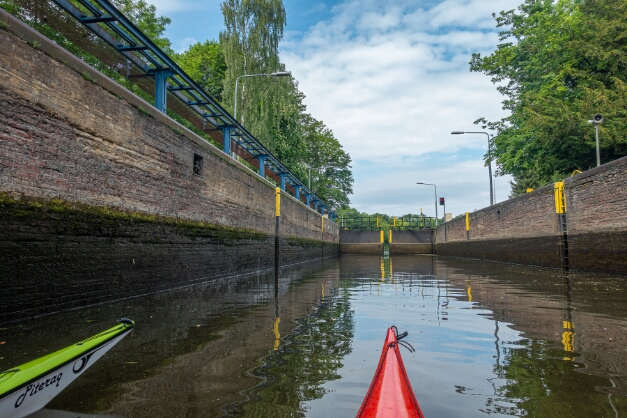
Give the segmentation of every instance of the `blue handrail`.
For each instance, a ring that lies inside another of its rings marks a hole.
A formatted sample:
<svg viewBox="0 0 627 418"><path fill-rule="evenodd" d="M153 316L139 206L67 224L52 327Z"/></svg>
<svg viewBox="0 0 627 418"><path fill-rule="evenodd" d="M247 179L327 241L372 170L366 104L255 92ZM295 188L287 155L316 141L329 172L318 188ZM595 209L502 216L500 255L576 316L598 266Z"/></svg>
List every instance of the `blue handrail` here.
<svg viewBox="0 0 627 418"><path fill-rule="evenodd" d="M139 69L147 76L154 77L156 82L155 107L165 113L167 92L171 93L216 128L222 130L226 141L230 137L242 148L277 175L285 178L285 182L300 191L299 195L309 195L308 201L312 203L318 202L321 209L329 208L321 200L264 146L240 124L187 74L161 49L154 43L108 0L76 0L85 10L80 9L68 0L51 0L93 32Z"/></svg>

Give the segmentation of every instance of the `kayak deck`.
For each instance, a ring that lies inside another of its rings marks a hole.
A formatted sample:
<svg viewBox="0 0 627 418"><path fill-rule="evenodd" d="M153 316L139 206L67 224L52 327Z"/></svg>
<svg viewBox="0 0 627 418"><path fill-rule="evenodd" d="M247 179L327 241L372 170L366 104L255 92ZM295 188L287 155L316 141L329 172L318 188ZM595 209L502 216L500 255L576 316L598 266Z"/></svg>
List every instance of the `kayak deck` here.
<svg viewBox="0 0 627 418"><path fill-rule="evenodd" d="M107 330L58 351L0 373L0 416L10 418L19 418L24 417L42 408L88 368L108 351L133 329L134 322L124 318L119 320L120 324Z"/></svg>
<svg viewBox="0 0 627 418"><path fill-rule="evenodd" d="M384 417L413 418L424 418L423 414L414 393L407 375L399 349L396 327L392 326L388 330L381 356L373 379L356 418ZM406 333L400 337L404 337Z"/></svg>

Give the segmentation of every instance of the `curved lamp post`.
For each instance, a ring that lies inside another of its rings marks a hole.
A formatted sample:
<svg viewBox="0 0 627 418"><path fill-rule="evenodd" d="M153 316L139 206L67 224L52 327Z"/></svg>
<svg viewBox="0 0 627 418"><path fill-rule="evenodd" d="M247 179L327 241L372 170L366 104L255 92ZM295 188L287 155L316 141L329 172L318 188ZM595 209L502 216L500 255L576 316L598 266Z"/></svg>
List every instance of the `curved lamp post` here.
<svg viewBox="0 0 627 418"><path fill-rule="evenodd" d="M435 224L437 227L438 220L437 201L437 188L435 184L431 184L427 183L418 182L415 184L422 185L429 185L434 186L435 204L435 213L436 217Z"/></svg>
<svg viewBox="0 0 627 418"><path fill-rule="evenodd" d="M235 90L234 95L234 112L233 116L236 121L237 119L237 106L238 84L240 79L246 77L282 77L291 76L291 72L284 71L282 72L275 72L268 74L252 74L239 76L236 80Z"/></svg>
<svg viewBox="0 0 627 418"><path fill-rule="evenodd" d="M492 179L491 158L488 162L489 173L490 187L490 206L494 204L494 197ZM486 132L476 132L458 131L454 131L450 133L454 135L465 134L484 134L487 136L488 140L488 150L489 152L490 141L490 137L488 133Z"/></svg>

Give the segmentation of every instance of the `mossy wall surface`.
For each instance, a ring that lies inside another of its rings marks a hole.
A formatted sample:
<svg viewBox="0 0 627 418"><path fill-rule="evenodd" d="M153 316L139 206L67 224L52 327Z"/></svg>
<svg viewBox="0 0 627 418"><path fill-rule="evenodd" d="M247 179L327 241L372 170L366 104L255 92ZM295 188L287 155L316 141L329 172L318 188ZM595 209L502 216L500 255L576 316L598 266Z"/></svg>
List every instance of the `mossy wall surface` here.
<svg viewBox="0 0 627 418"><path fill-rule="evenodd" d="M7 27L0 28L0 302L0 321L24 318L159 291L224 276L274 267L275 187L260 176L81 61L6 14L1 16ZM338 227L283 191L281 201L280 244L282 265L333 255L339 239ZM203 158L203 169L199 176L192 169L195 154Z"/></svg>
<svg viewBox="0 0 627 418"><path fill-rule="evenodd" d="M71 203L57 199L49 201L26 199L17 200L5 194L0 194L0 303L0 322L26 319L36 316L157 292L232 275L274 268L274 236L250 230L229 228L203 223L179 220ZM287 265L306 260L337 255L337 244L293 237L280 239L281 265Z"/></svg>

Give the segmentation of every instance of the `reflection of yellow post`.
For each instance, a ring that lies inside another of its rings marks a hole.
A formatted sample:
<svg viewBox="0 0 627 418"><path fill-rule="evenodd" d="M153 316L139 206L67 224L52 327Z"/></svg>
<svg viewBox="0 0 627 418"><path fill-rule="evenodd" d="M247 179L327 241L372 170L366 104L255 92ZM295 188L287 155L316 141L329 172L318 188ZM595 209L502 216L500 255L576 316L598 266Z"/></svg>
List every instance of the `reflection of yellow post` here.
<svg viewBox="0 0 627 418"><path fill-rule="evenodd" d="M468 284L467 292L468 296L468 301L471 302L472 302L473 299L472 294L472 288L470 284Z"/></svg>
<svg viewBox="0 0 627 418"><path fill-rule="evenodd" d="M325 296L324 291L324 281L322 284L322 291L321 293L322 295L323 300Z"/></svg>
<svg viewBox="0 0 627 418"><path fill-rule="evenodd" d="M392 278L393 276L393 267L392 260L391 256L389 260L390 272L389 277Z"/></svg>
<svg viewBox="0 0 627 418"><path fill-rule="evenodd" d="M385 264L383 256L381 259L381 263L380 267L381 271L381 279L384 279L385 277Z"/></svg>
<svg viewBox="0 0 627 418"><path fill-rule="evenodd" d="M274 328L275 341L274 346L274 350L277 351L280 345L280 337L279 327L280 319L278 316L275 320L273 330Z"/></svg>
<svg viewBox="0 0 627 418"><path fill-rule="evenodd" d="M574 338L575 332L573 331L574 327L573 323L569 321L563 321L563 328L566 330L562 334L562 342L564 351L570 352L574 352ZM564 360L572 360L565 357Z"/></svg>

